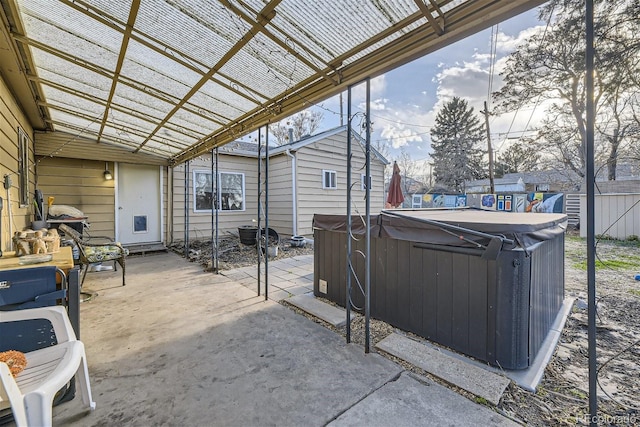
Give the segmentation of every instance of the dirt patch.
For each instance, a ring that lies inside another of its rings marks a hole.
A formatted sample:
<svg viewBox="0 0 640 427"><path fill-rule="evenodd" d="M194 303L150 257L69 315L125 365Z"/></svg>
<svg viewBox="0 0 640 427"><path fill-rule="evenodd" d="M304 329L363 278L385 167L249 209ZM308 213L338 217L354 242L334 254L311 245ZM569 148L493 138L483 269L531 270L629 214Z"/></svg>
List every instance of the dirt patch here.
<svg viewBox="0 0 640 427"><path fill-rule="evenodd" d="M602 240L597 243L597 262L596 281L598 306L597 329L598 390L599 402L599 424L617 426L640 425L640 282L634 279L640 272L640 241L623 242L610 240ZM588 377L586 240L568 233L565 248L565 294L576 298L576 302L564 328L559 345L536 393L530 393L511 383L496 410L524 424L532 426L565 426L588 425ZM220 271L255 264L258 258L256 247L240 245L238 237L221 239L218 250ZM189 252L189 259L211 269L211 242L192 242ZM392 326L372 318L370 326L372 348L394 330ZM294 248L286 241L281 241L276 259L313 253L313 247ZM364 345L364 317L356 313L356 318L352 323L352 342ZM170 248L184 255L184 246L179 244ZM344 336L346 329L329 327ZM409 371L415 371L415 367L405 366Z"/></svg>
<svg viewBox="0 0 640 427"><path fill-rule="evenodd" d="M258 261L258 253L256 245L247 245L241 244L239 238L234 236L226 236L219 239L218 246L218 270L223 271L251 265L256 265ZM199 240L190 242L188 252L186 256L191 262L196 262L204 267L205 271L213 271L215 262L211 263L215 258L215 249L210 241ZM288 239L281 239L278 245L277 255L268 257L270 261L296 256L313 254L313 244L310 242L303 247L293 247ZM169 249L185 257L185 245L184 242L177 242L169 246ZM264 263L264 254L262 253L262 259Z"/></svg>
<svg viewBox="0 0 640 427"><path fill-rule="evenodd" d="M599 414L598 424L622 426L640 425L640 293L640 281L635 281L635 276L640 273L640 243L632 241L599 240L596 246L597 343ZM577 298L564 329L557 349L535 394L527 392L511 384L499 406L514 417L531 426L559 425L563 426L588 425L588 350L586 240L571 234L566 237L565 254L565 283L566 295Z"/></svg>

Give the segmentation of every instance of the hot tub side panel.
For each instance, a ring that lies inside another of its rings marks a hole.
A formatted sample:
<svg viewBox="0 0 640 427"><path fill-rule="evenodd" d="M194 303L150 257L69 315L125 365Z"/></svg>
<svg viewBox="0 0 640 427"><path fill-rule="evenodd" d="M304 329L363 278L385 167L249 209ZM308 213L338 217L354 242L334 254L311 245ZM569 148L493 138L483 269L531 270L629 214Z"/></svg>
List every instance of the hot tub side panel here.
<svg viewBox="0 0 640 427"><path fill-rule="evenodd" d="M497 260L487 260L454 247L426 248L415 242L383 238L371 238L371 315L403 330L408 331L481 360L506 369L522 369L529 365L530 351L537 352L536 347L530 348L529 323L531 257L523 251L503 251ZM315 230L314 295L328 299L344 307L346 302L346 234L333 231ZM365 261L359 251L364 252L364 238L352 242L352 257L355 271L364 288ZM352 278L352 301L361 310L365 299ZM327 281L327 295L319 292L319 280ZM541 330L549 330L541 323Z"/></svg>
<svg viewBox="0 0 640 427"><path fill-rule="evenodd" d="M563 304L565 294L564 290L565 276L564 270L565 246L565 237L563 233L553 239L543 242L531 251L531 266L530 321L529 342L531 363L540 349Z"/></svg>

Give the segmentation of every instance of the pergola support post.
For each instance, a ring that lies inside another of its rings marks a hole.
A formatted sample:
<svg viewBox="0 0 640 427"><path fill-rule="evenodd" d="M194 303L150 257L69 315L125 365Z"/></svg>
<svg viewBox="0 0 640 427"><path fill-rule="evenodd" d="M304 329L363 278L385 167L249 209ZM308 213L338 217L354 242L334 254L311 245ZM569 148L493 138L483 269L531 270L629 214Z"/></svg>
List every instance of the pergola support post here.
<svg viewBox="0 0 640 427"><path fill-rule="evenodd" d="M586 170L587 216L587 264L588 306L588 322L589 402L590 426L597 426L597 412L598 408L597 397L597 386L596 317L595 249L595 180L594 147L595 114L594 97L594 4L593 0L586 0L585 16L586 30L586 76L585 80L586 86Z"/></svg>

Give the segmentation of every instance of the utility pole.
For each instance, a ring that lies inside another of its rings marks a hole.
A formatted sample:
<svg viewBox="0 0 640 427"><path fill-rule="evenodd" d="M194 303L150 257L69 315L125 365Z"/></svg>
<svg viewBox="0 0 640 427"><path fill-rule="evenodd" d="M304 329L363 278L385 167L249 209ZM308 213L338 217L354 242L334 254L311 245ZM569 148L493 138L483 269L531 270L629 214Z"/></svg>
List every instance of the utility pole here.
<svg viewBox="0 0 640 427"><path fill-rule="evenodd" d="M489 114L486 100L484 103L484 111L486 128L488 149L489 161L489 172L490 188L491 194L495 194L494 179L494 166L493 153L490 134L489 123Z"/></svg>

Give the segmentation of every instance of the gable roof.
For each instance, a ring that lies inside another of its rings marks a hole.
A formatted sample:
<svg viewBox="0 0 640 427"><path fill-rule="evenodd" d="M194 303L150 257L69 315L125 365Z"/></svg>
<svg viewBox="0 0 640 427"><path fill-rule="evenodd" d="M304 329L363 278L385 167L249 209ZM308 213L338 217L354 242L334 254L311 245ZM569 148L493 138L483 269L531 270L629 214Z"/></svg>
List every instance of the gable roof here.
<svg viewBox="0 0 640 427"><path fill-rule="evenodd" d="M279 146L275 147L270 147L269 152L269 157L273 157L278 155L285 154L287 150L294 152L342 132L346 134L347 126L343 125L319 133L311 136L306 136L297 141ZM257 158L258 150L258 143L239 141L235 141L219 148L219 153L226 154ZM375 158L385 165L391 163L373 147L371 147L371 152ZM365 147L365 140L357 133L352 131L353 140Z"/></svg>
<svg viewBox="0 0 640 427"><path fill-rule="evenodd" d="M327 138L338 134L342 132L347 133L347 125L343 125L319 133L314 135L302 137L300 140L287 144L276 147L272 150L270 148L270 155L282 154L288 150L295 151L313 144ZM391 163L373 147L370 147L373 155L381 162L385 165ZM364 147L366 143L365 139L355 131L352 131L352 141L354 140Z"/></svg>

